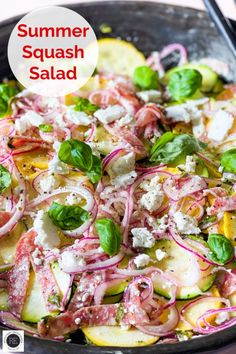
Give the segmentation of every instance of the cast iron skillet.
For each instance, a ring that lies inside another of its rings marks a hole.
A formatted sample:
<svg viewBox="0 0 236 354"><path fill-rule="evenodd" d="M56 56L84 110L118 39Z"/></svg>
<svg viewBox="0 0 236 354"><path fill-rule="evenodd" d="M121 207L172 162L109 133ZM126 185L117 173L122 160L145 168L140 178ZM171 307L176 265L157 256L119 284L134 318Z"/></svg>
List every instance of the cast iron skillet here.
<svg viewBox="0 0 236 354"><path fill-rule="evenodd" d="M149 2L109 1L107 2L97 2L72 5L68 7L78 12L90 22L99 37L103 36L98 27L103 23L111 24L113 31L111 36L118 37L131 41L147 55L152 51L159 49L168 43L179 42L185 45L188 49L190 58L194 59L209 56L223 60L231 66L230 80L236 80L236 68L235 61L222 39L218 34L213 24L205 13L192 9ZM232 354L236 352L236 326L223 331L186 342L171 344L154 345L140 348L120 348L87 346L80 344L83 340L78 333L72 336L72 343L64 343L35 338L30 336L25 336L25 352L39 354L64 354L68 353L73 354L77 353L90 354L147 354L156 353L161 354L166 353L170 354L179 353L192 354L197 353ZM0 24L0 79L11 76L6 54L8 38L13 27L20 17L6 20ZM236 23L232 23L236 30Z"/></svg>

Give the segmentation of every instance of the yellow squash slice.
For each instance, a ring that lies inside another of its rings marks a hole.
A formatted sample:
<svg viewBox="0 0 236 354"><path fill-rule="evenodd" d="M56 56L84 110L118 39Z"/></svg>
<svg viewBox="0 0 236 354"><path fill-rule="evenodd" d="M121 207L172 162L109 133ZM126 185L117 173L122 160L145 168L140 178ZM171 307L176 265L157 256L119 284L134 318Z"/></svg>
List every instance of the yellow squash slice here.
<svg viewBox="0 0 236 354"><path fill-rule="evenodd" d="M133 347L144 346L150 345L156 342L159 338L155 336L151 336L140 331L136 329L131 329L125 330L118 326L100 326L96 327L88 327L83 329L83 332L89 341L96 345L101 346L129 347Z"/></svg>

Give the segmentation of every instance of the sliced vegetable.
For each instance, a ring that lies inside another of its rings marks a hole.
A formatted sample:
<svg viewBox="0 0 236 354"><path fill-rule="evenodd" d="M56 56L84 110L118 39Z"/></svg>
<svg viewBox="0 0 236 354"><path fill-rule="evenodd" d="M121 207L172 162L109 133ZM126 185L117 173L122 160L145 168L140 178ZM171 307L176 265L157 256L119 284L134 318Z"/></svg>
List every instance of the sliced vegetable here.
<svg viewBox="0 0 236 354"><path fill-rule="evenodd" d="M174 241L170 240L158 240L153 248L147 251L147 253L152 259L156 261L159 269L163 270L168 278L168 273L172 278L177 280L178 284L176 298L181 300L194 298L211 288L215 278L215 274L211 274L212 266L206 271L199 270L206 268L207 264L203 260L193 258L193 255L182 248ZM155 292L167 298L171 298L172 290L172 284L157 274L153 273L152 278ZM165 253L164 258L158 262L156 258L156 250L160 250ZM199 279L196 279L195 284L189 285L183 285L186 284L191 283L196 275L196 272L199 272Z"/></svg>
<svg viewBox="0 0 236 354"><path fill-rule="evenodd" d="M83 332L89 341L96 345L101 346L127 347L139 347L143 346L150 345L158 341L159 337L149 335L142 332L134 328L129 329L127 330L122 328L118 326L99 326L95 327L88 327L83 329Z"/></svg>
<svg viewBox="0 0 236 354"><path fill-rule="evenodd" d="M57 226L63 230L73 230L79 227L86 221L89 219L89 213L81 207L78 205L70 205L70 206L57 203L58 202L53 202L48 211L48 214L53 223Z"/></svg>
<svg viewBox="0 0 236 354"><path fill-rule="evenodd" d="M106 253L111 256L119 252L122 239L121 232L119 226L111 219L107 218L103 218L96 221L95 226L97 232L99 236L100 242L100 244L105 253Z"/></svg>
<svg viewBox="0 0 236 354"><path fill-rule="evenodd" d="M142 52L138 51L138 50L133 44L119 39L113 38L104 38L98 40L99 54L98 62L97 67L98 71L103 72L107 72L115 74L126 75L132 76L134 71L136 67L141 66L146 64L145 58Z"/></svg>
<svg viewBox="0 0 236 354"><path fill-rule="evenodd" d="M182 66L176 67L168 71L165 75L163 81L166 85L167 84L169 80L172 73L177 72L183 69L190 69L197 70L202 76L202 83L201 88L200 88L202 92L210 92L215 90L216 89L220 88L218 81L218 76L216 72L214 71L209 67L207 65L201 64L200 64L189 63Z"/></svg>

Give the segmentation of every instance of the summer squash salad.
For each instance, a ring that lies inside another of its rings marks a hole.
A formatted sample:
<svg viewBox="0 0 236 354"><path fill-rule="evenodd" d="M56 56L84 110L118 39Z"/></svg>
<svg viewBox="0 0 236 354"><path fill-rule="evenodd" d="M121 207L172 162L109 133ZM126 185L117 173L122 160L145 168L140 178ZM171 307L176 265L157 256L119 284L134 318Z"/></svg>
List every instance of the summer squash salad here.
<svg viewBox="0 0 236 354"><path fill-rule="evenodd" d="M39 96L21 88L13 80L0 84L0 321L8 327L21 329L36 336L70 342L70 334L84 336L84 341L97 345L126 346L142 346L157 343L181 341L216 332L236 324L236 264L235 260L236 226L236 85L223 83L220 74L228 69L226 65L209 58L195 62L188 62L186 51L179 43L170 45L146 59L132 44L116 39L103 39L99 41L100 56L96 73L81 90L65 97L49 98ZM178 65L166 71L163 67L163 59L175 51L180 53Z"/></svg>

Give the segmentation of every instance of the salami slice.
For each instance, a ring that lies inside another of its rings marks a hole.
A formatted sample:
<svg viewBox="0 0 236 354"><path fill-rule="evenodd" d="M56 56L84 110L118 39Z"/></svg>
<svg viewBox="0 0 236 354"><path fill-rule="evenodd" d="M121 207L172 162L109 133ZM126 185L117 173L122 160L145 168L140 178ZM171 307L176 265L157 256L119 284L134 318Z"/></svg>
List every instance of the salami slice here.
<svg viewBox="0 0 236 354"><path fill-rule="evenodd" d="M8 300L11 311L15 316L20 316L25 300L29 279L31 262L30 261L30 252L32 252L35 246L34 241L36 234L32 229L26 233L23 234L18 243L16 251L15 261L15 265L9 273L8 285L9 295Z"/></svg>

